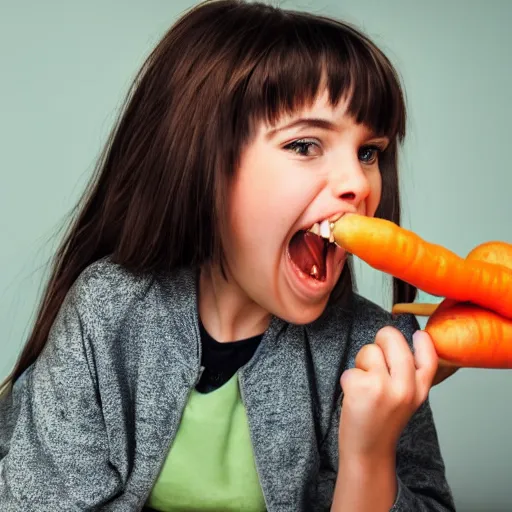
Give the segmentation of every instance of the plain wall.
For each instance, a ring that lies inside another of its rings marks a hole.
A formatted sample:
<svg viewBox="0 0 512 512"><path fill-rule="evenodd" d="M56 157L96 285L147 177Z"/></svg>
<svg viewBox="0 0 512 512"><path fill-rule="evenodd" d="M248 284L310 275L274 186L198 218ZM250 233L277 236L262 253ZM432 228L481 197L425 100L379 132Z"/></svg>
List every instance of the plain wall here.
<svg viewBox="0 0 512 512"><path fill-rule="evenodd" d="M176 17L194 2L156 0L112 2L93 0L86 2L0 0L0 301L0 377L9 373L29 329L48 260L59 238L57 232L82 191L129 84L146 55ZM272 2L287 8L298 8L342 17L364 29L385 51L398 68L405 84L409 109L409 131L402 162L405 225L427 239L463 255L480 242L496 239L512 242L510 134L512 75L512 1L450 1L370 0L318 1ZM512 372L465 369L432 390L431 398L441 445L458 510L486 512L512 510L512 448L509 441L512 424ZM379 273L359 264L360 292L388 307L386 282ZM422 293L421 299L439 301Z"/></svg>

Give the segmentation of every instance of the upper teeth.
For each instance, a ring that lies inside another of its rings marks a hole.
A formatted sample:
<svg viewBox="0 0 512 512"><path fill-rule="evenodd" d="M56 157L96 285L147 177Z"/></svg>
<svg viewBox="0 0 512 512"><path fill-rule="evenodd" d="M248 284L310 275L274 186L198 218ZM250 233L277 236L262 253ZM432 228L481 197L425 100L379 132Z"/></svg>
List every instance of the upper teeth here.
<svg viewBox="0 0 512 512"><path fill-rule="evenodd" d="M321 223L316 223L311 227L309 231L324 238L329 240L331 243L334 242L333 230L334 224L324 219Z"/></svg>
<svg viewBox="0 0 512 512"><path fill-rule="evenodd" d="M320 224L320 236L321 236L328 239L330 236L330 232L331 232L330 228L330 224L327 220L323 220Z"/></svg>

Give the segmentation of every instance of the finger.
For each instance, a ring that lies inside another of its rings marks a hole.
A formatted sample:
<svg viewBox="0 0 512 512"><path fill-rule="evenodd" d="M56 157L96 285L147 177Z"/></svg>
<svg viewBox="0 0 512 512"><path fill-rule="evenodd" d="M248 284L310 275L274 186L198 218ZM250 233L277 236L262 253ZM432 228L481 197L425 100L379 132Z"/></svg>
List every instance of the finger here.
<svg viewBox="0 0 512 512"><path fill-rule="evenodd" d="M355 367L365 371L372 371L387 372L387 367L385 358L381 348L373 343L370 343L363 346L358 353L355 360Z"/></svg>
<svg viewBox="0 0 512 512"><path fill-rule="evenodd" d="M353 384L366 375L365 371L358 368L351 368L344 371L341 376L340 383L343 393L347 393L348 389L353 386Z"/></svg>
<svg viewBox="0 0 512 512"><path fill-rule="evenodd" d="M403 335L398 329L390 326L386 326L378 331L375 342L381 348L384 355L389 372L392 378L402 382L406 385L413 386L415 381L415 374L416 370L414 358L410 347Z"/></svg>
<svg viewBox="0 0 512 512"><path fill-rule="evenodd" d="M413 334L414 354L415 365L417 369L416 374L416 378L417 388L421 395L426 397L432 385L439 364L439 360L432 340L429 334L422 330L418 330Z"/></svg>
<svg viewBox="0 0 512 512"><path fill-rule="evenodd" d="M376 388L383 380L374 373L372 375L363 369L352 367L342 373L340 380L343 402L346 403L347 401L361 405L365 397L374 393Z"/></svg>

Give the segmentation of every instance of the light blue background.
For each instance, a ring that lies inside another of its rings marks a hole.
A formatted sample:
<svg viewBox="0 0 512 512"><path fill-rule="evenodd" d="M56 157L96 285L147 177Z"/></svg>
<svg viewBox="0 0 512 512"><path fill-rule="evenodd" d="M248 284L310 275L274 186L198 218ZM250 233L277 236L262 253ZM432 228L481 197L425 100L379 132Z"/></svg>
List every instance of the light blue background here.
<svg viewBox="0 0 512 512"><path fill-rule="evenodd" d="M194 2L169 0L73 1L0 0L0 361L0 376L6 375L14 363L32 319L47 261L58 240L55 236L86 183L128 85L148 52L176 17ZM402 171L406 225L428 240L444 245L462 255L481 242L495 238L512 242L510 132L512 77L512 1L437 0L433 1L367 0L322 1L272 2L275 4L343 17L364 29L387 53L399 69L405 84L409 107L409 137L405 147ZM432 402L448 474L460 511L512 511L512 371L464 370L432 391ZM362 293L387 306L383 276L363 265L358 265Z"/></svg>

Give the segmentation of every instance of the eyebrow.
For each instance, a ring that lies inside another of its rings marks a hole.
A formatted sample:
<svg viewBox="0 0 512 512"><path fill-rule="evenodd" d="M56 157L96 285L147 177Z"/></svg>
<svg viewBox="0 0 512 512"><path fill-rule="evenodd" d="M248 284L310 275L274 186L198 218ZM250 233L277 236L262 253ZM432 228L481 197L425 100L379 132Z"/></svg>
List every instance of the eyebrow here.
<svg viewBox="0 0 512 512"><path fill-rule="evenodd" d="M301 118L292 122L280 127L271 130L267 132L266 137L267 139L271 139L279 132L287 130L301 126L313 127L328 130L335 131L339 131L339 127L334 123L328 120L319 118Z"/></svg>

